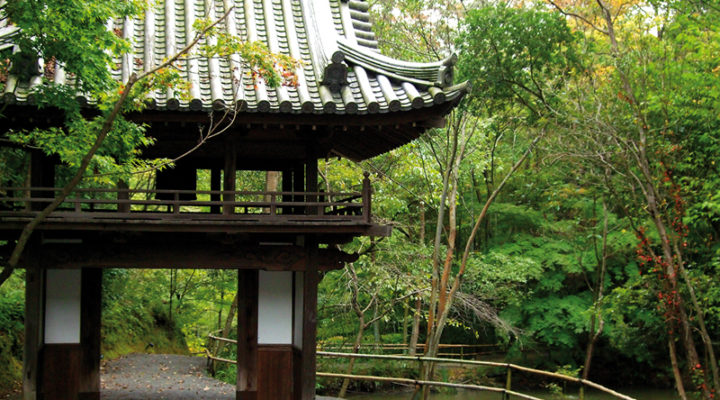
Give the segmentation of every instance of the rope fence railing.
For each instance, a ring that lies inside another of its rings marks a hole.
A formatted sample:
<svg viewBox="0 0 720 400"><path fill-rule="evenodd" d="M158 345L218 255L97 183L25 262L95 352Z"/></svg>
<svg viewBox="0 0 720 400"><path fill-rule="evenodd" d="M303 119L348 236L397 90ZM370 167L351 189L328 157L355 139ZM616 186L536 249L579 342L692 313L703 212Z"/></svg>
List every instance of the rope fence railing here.
<svg viewBox="0 0 720 400"><path fill-rule="evenodd" d="M407 378L344 374L325 372L316 372L317 377L384 382L422 386L446 387L502 393L504 400L509 400L511 396L529 400L544 400L540 398L518 392L512 390L512 372L514 371L536 375L572 383L579 385L578 399L585 400L585 388L591 388L602 392L621 400L636 400L635 398L625 395L604 386L588 380L558 373L530 368L511 363L474 360L456 359L437 357L389 355L317 351L317 357L368 359L403 361L417 361L420 365L426 363L450 364L481 367L479 366L501 368L506 369L506 378L505 387L496 387L462 383L458 383L422 380ZM233 344L238 344L235 340L219 337L209 334L208 348L212 348L212 342L217 340ZM207 351L208 361L232 363L236 365L236 361L220 358Z"/></svg>

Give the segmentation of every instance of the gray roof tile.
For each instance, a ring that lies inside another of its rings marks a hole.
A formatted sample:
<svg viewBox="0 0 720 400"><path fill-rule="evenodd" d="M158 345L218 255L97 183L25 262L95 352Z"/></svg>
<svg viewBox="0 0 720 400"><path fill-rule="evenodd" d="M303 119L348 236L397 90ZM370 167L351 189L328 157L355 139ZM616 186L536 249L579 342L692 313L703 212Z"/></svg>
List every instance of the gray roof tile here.
<svg viewBox="0 0 720 400"><path fill-rule="evenodd" d="M289 55L303 62L303 67L297 70L299 87L268 88L262 81L253 82L237 55L225 58L190 57L178 65L191 85L191 101L180 100L172 89L152 93L148 102L150 108L174 110L216 110L235 105L242 111L254 112L357 114L371 114L418 109L458 99L467 91L465 85L452 86L454 57L432 63L415 63L396 60L377 53L377 40L371 29L368 2L359 0L160 0L140 18L110 21L107 28L117 31L133 43L132 52L117 59L113 77L125 81L131 73L145 71L185 46L193 35L192 23L199 18L219 18L231 5L235 9L221 27L229 33L251 41L260 40L272 51ZM39 77L28 83L19 83L12 75L7 81L1 101L12 103L30 103L31 87L41 83ZM11 46L14 28L4 26L0 31L0 46ZM56 83L75 83L58 64L54 77ZM91 106L92 101L79 94L79 100Z"/></svg>

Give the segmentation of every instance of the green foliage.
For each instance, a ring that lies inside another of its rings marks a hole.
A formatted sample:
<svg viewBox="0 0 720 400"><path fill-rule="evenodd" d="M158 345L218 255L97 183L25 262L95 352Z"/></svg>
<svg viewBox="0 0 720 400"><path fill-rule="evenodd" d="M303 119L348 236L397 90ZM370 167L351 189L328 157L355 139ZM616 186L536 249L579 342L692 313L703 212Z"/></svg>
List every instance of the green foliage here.
<svg viewBox="0 0 720 400"><path fill-rule="evenodd" d="M121 18L135 16L142 12L145 2L137 0L128 1L102 0L89 2L80 0L60 0L56 1L30 0L26 1L10 1L3 7L10 21L22 29L21 34L17 35L16 42L23 52L17 54L27 54L34 59L56 60L64 65L67 71L75 75L81 90L94 93L111 89L114 85L110 73L114 55L118 55L130 49L130 44L115 33L106 29L105 22L113 18Z"/></svg>
<svg viewBox="0 0 720 400"><path fill-rule="evenodd" d="M17 271L0 289L0 396L19 387L22 376L22 362L24 335L24 275L23 271Z"/></svg>
<svg viewBox="0 0 720 400"><path fill-rule="evenodd" d="M558 100L553 90L562 84L562 78L576 66L578 61L574 49L574 42L577 37L571 31L565 18L561 15L538 8L516 8L501 3L496 6L489 6L469 11L463 20L457 44L461 57L458 63L458 70L461 77L469 81L474 89L474 101L481 103L481 107L504 108L508 101L517 101L529 110L533 118L540 116Z"/></svg>
<svg viewBox="0 0 720 400"><path fill-rule="evenodd" d="M103 278L102 349L105 358L110 359L129 353L147 351L147 343L153 343L152 351L157 353L186 354L188 350L179 324L168 318L168 308L163 304L165 286L159 281L165 271L129 270L117 270L105 270Z"/></svg>

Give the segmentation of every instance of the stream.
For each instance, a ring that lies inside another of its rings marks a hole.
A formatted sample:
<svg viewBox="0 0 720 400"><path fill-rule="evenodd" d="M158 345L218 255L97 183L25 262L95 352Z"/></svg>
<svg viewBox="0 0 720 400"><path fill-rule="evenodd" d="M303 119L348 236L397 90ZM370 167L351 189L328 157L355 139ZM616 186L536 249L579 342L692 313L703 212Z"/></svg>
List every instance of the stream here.
<svg viewBox="0 0 720 400"><path fill-rule="evenodd" d="M644 389L632 388L634 389L619 390L620 393L633 397L638 400L676 400L678 398L674 390L670 389L656 389L648 388ZM473 391L459 391L453 394L443 393L434 394L430 396L430 400L502 400L502 394L498 393L481 392ZM377 393L371 394L354 395L348 398L355 400L410 400L410 393ZM538 391L523 391L522 393L549 400L578 400L577 393L564 396L552 396L548 392ZM595 392L590 392L585 394L585 400L615 400L616 398L606 394ZM518 397L511 397L514 400Z"/></svg>

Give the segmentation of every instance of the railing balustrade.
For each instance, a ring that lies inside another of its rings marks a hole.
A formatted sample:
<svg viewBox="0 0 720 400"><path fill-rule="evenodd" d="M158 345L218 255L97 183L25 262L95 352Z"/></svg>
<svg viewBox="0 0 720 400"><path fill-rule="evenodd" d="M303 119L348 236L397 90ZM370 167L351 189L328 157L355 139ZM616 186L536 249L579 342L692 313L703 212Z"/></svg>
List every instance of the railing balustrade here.
<svg viewBox="0 0 720 400"><path fill-rule="evenodd" d="M270 221L281 220L343 221L370 222L370 185L367 177L360 192L318 192L187 190L132 189L120 186L114 189L100 188L76 188L49 217L96 217L105 216L142 219L156 213L155 218L166 219L202 216L209 219L260 219ZM0 215L7 216L13 215L22 216L41 211L63 188L33 187L0 187Z"/></svg>

